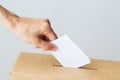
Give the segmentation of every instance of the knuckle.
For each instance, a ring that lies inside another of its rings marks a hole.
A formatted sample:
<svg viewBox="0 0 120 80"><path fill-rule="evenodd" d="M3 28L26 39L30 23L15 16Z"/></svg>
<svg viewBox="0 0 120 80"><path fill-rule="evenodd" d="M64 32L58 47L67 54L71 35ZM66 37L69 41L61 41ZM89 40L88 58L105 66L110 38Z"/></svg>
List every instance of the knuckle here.
<svg viewBox="0 0 120 80"><path fill-rule="evenodd" d="M41 30L46 30L50 28L50 25L46 22L44 22L42 26L43 26Z"/></svg>
<svg viewBox="0 0 120 80"><path fill-rule="evenodd" d="M43 49L45 50L49 50L49 45L45 44L47 45L44 45Z"/></svg>
<svg viewBox="0 0 120 80"><path fill-rule="evenodd" d="M37 44L40 40L38 38L34 38L33 41L34 44Z"/></svg>
<svg viewBox="0 0 120 80"><path fill-rule="evenodd" d="M45 22L44 25L45 27L49 27L50 26L49 23Z"/></svg>
<svg viewBox="0 0 120 80"><path fill-rule="evenodd" d="M44 50L48 50L48 47L44 46L46 47L43 47Z"/></svg>
<svg viewBox="0 0 120 80"><path fill-rule="evenodd" d="M47 18L45 18L44 21L49 22L49 19Z"/></svg>

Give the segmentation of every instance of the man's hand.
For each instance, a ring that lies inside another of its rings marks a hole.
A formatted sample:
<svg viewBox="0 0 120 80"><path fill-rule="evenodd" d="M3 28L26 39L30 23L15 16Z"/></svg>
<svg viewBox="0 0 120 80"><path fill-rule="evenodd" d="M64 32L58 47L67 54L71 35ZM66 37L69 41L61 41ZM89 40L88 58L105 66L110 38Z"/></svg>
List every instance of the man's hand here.
<svg viewBox="0 0 120 80"><path fill-rule="evenodd" d="M35 47L41 48L45 50L56 50L57 48L54 44L50 43L53 39L54 40L58 38L57 37L53 30L52 29L50 23L48 19L38 19L30 18L20 17L6 9L0 5L0 24L6 27L16 34L20 37L27 42L32 44L36 46Z"/></svg>
<svg viewBox="0 0 120 80"><path fill-rule="evenodd" d="M50 21L47 19L38 19L26 18L20 17L20 18L18 17L16 24L13 26L15 26L13 30L12 31L14 32L20 37L27 42L32 44L36 46L35 47L44 49L45 50L55 50L58 48L53 44L49 42L58 38L57 37L52 28L51 29Z"/></svg>

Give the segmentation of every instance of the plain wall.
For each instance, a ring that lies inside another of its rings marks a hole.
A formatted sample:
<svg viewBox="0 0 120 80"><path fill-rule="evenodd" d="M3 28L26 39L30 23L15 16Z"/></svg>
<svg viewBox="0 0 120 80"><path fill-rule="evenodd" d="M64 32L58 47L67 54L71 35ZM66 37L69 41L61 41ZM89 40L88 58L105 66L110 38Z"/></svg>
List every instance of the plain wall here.
<svg viewBox="0 0 120 80"><path fill-rule="evenodd" d="M46 17L50 19L52 26L54 30L57 34L59 36L61 36L65 34L68 34L71 39L90 57L93 58L101 59L112 60L120 61L120 5L120 1L118 0L58 0L10 0L0 0L0 4L2 5L9 10L16 13L17 15L22 16L37 18L42 18ZM36 52L40 53L42 51L39 49L35 49L33 45L30 45L26 43L19 38L17 37L7 29L4 27L0 26L0 76L0 80L8 80L9 73L12 65L19 52L23 51Z"/></svg>

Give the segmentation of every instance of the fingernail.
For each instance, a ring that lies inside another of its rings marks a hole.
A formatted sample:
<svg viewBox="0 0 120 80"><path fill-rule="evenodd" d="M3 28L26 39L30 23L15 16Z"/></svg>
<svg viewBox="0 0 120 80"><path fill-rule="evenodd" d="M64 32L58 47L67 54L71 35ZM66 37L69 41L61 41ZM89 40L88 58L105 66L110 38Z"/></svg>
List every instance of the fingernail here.
<svg viewBox="0 0 120 80"><path fill-rule="evenodd" d="M53 44L51 44L52 48L52 49L50 50L55 51L57 50L57 46Z"/></svg>
<svg viewBox="0 0 120 80"><path fill-rule="evenodd" d="M35 48L40 48L37 46L35 46Z"/></svg>
<svg viewBox="0 0 120 80"><path fill-rule="evenodd" d="M55 47L53 47L52 50L55 51L58 49Z"/></svg>

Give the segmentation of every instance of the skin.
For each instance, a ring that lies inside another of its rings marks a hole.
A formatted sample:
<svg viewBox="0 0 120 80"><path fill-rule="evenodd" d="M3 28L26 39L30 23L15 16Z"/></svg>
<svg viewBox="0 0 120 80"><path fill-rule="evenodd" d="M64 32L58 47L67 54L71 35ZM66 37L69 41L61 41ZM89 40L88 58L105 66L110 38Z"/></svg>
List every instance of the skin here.
<svg viewBox="0 0 120 80"><path fill-rule="evenodd" d="M56 39L57 39L57 37L50 24L50 23L49 19L45 18L36 19L34 18L20 17L13 13L9 11L0 5L0 25L1 25L7 28L18 36L25 41L29 43L34 45L37 48L42 48L44 50L53 50L53 51L57 50L57 49L56 45L55 45L51 43L50 42Z"/></svg>

